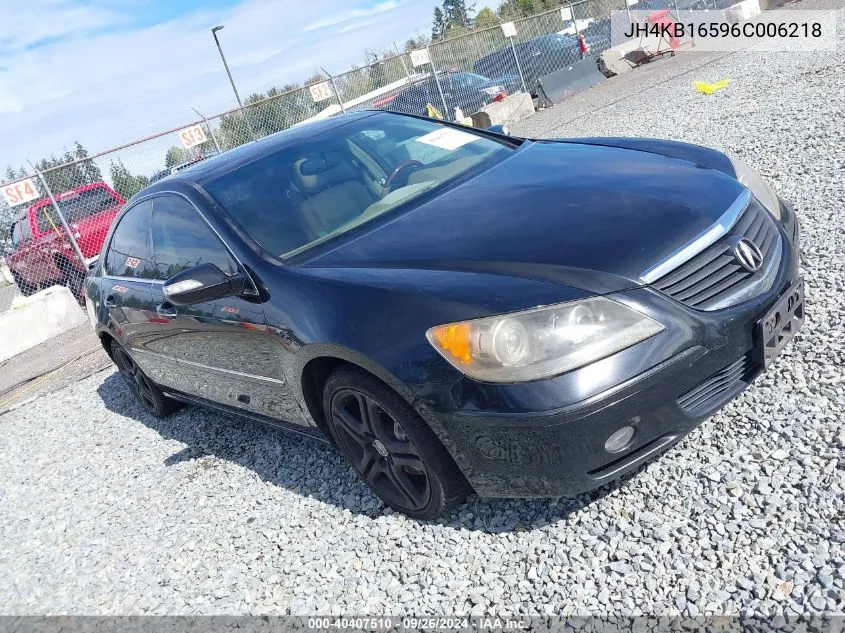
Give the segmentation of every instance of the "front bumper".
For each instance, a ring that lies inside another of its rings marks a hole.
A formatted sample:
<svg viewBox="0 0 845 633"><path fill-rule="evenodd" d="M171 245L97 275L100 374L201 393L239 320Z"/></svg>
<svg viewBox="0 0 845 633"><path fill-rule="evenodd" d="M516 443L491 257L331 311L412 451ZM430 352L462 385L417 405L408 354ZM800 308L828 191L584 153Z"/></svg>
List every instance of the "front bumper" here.
<svg viewBox="0 0 845 633"><path fill-rule="evenodd" d="M573 495L602 485L635 468L674 443L739 394L764 371L761 359L754 354L758 322L786 290L798 283L798 246L791 241L798 228L790 223L784 230L784 252L777 278L771 290L737 306L711 313L692 310L649 288L639 288L612 296L667 325L667 330L621 353L552 379L512 385L489 385L465 379L451 386L419 386L417 407L439 434L477 493L485 497L552 497ZM631 442L617 454L604 448L608 437L626 425L635 429Z"/></svg>

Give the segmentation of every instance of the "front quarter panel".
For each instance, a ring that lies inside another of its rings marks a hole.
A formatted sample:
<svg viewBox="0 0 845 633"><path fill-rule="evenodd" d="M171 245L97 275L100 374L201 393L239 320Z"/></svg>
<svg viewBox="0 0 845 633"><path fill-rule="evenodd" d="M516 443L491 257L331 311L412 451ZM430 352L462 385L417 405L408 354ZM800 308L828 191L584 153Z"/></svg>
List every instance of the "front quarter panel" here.
<svg viewBox="0 0 845 633"><path fill-rule="evenodd" d="M296 342L297 350L286 373L291 385L300 385L303 369L310 360L324 356L338 357L360 365L392 385L452 384L463 377L438 354L426 339L426 330L437 325L580 299L591 295L585 291L554 283L478 273L423 270L348 268L292 270L270 264L259 273L273 290L273 297L264 305L268 324ZM403 395L413 400L406 387ZM297 393L304 404L301 387Z"/></svg>

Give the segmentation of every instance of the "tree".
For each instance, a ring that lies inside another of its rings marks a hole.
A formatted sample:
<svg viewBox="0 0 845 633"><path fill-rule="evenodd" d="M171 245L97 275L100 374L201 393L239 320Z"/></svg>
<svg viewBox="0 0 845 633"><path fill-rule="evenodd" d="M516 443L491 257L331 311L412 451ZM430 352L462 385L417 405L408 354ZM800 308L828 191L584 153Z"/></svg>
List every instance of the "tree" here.
<svg viewBox="0 0 845 633"><path fill-rule="evenodd" d="M479 10L474 19L474 27L480 29L487 28L499 25L500 21L495 12L489 7L486 6Z"/></svg>
<svg viewBox="0 0 845 633"><path fill-rule="evenodd" d="M119 158L116 162L112 161L110 165L110 173L114 188L123 198L128 199L137 193L149 184L149 178L143 175L133 175L125 166Z"/></svg>
<svg viewBox="0 0 845 633"><path fill-rule="evenodd" d="M467 7L466 0L443 0L443 11L445 18L446 30L467 29L472 28L472 20L468 15L474 10L474 5Z"/></svg>
<svg viewBox="0 0 845 633"><path fill-rule="evenodd" d="M47 183L54 194L74 189L82 185L102 181L103 177L99 168L93 161L88 159L88 154L84 147L77 141L75 145L75 152L66 150L60 158L53 155L48 159L44 157L34 165L42 172Z"/></svg>
<svg viewBox="0 0 845 633"><path fill-rule="evenodd" d="M174 166L185 162L191 159L191 152L187 149L173 144L166 152L165 159L165 168L169 169ZM112 174L113 172L113 166L112 168Z"/></svg>
<svg viewBox="0 0 845 633"><path fill-rule="evenodd" d="M446 19L442 8L437 5L434 9L434 14L431 39L434 41L444 38L447 27Z"/></svg>
<svg viewBox="0 0 845 633"><path fill-rule="evenodd" d="M530 16L552 9L561 5L561 0L504 0L500 5L498 9L498 15L505 20L512 20Z"/></svg>
<svg viewBox="0 0 845 633"><path fill-rule="evenodd" d="M414 50L425 48L431 43L431 38L425 34L417 32L405 42L404 51L409 53Z"/></svg>

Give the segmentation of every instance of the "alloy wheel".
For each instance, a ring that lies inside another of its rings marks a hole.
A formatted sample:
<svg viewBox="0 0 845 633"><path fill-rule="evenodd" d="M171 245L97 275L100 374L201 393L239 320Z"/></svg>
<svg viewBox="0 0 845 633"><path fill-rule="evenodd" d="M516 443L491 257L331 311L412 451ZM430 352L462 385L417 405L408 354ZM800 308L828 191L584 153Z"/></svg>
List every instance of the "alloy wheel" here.
<svg viewBox="0 0 845 633"><path fill-rule="evenodd" d="M374 400L363 393L352 389L343 389L335 393L331 402L331 417L339 440L350 461L364 480L392 504L411 511L420 510L428 504L431 494L431 486L428 472L418 450L405 433L400 423L391 416Z"/></svg>
<svg viewBox="0 0 845 633"><path fill-rule="evenodd" d="M156 410L155 398L153 394L153 387L149 380L134 360L121 348L117 348L114 352L114 359L121 375L140 404L147 410L153 412Z"/></svg>

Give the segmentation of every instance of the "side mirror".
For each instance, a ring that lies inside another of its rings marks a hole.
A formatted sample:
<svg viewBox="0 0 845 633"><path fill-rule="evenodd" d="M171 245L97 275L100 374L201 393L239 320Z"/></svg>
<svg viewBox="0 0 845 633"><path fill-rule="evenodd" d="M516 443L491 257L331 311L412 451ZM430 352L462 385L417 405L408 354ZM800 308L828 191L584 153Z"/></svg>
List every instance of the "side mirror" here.
<svg viewBox="0 0 845 633"><path fill-rule="evenodd" d="M167 280L164 284L163 289L166 300L175 306L187 306L208 301L212 301L225 296L239 295L244 291L245 279L243 275L239 274L228 276L215 265L211 263L205 263L182 271Z"/></svg>
<svg viewBox="0 0 845 633"><path fill-rule="evenodd" d="M487 128L488 131L507 136L511 135L508 128L505 124L495 124L497 125L492 125Z"/></svg>

